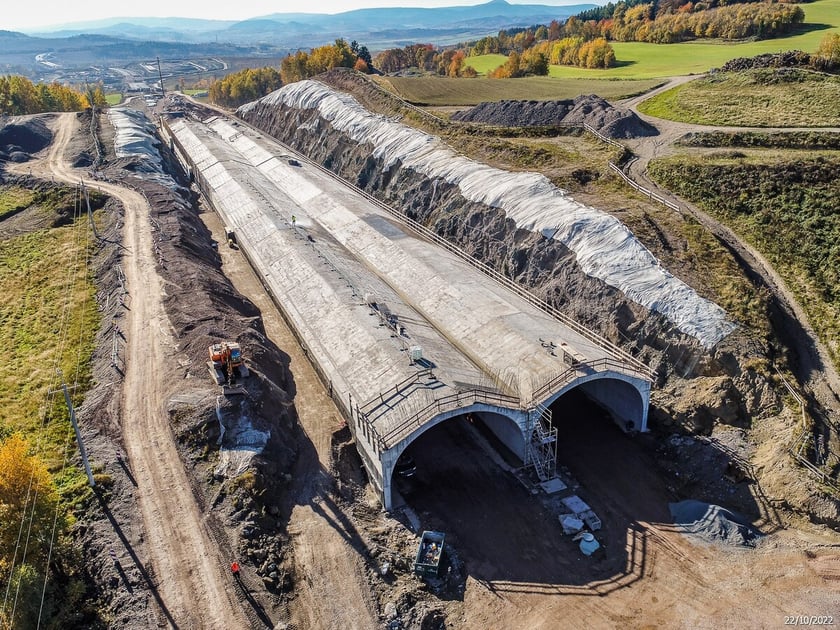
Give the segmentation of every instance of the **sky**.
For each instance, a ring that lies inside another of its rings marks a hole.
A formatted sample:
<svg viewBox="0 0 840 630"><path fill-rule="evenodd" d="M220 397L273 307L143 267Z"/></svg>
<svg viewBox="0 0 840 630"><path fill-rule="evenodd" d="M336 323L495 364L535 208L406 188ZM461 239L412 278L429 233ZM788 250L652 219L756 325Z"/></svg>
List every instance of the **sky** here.
<svg viewBox="0 0 840 630"><path fill-rule="evenodd" d="M311 3L291 2L287 0L240 0L224 2L201 0L135 0L131 2L116 0L84 0L80 3L69 0L6 0L0 15L0 30L31 31L60 24L91 21L116 17L181 17L228 20L241 20L274 13L306 12L311 13L338 13L360 8L389 7L425 7L462 6L480 4L488 0L320 0ZM601 0L525 0L507 0L512 4L530 4L561 5L591 2L601 4Z"/></svg>

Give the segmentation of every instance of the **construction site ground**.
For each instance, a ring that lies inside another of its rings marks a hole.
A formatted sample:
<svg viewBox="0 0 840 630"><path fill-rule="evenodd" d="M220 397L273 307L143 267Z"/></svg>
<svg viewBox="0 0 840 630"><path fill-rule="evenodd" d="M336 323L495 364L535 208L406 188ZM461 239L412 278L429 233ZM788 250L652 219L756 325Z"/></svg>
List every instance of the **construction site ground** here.
<svg viewBox="0 0 840 630"><path fill-rule="evenodd" d="M570 536L563 536L555 513L546 508L544 495L533 493L508 462L502 446L462 416L422 435L409 449L418 467L414 477L398 481L406 507L415 514L421 529L443 530L466 574L464 593L444 593L439 603L448 627L470 629L499 628L563 628L592 627L661 627L712 628L739 625L748 613L751 627L781 627L788 610L808 609L832 615L840 589L840 540L815 528L779 529L756 549L733 548L692 541L672 525L667 503L676 499L654 458L655 444L647 439L630 440L598 407L580 397L563 405L567 419L559 430L558 462L579 484L606 526L597 534L605 549L591 558L584 557ZM315 449L302 453L294 477L307 477L294 501L290 530L302 579L293 617L298 628L373 628L389 600L403 614L427 595L415 577L405 574L390 584L378 576L372 552L384 542L393 549L404 548L404 528L413 524L397 510L396 519L370 511L373 498L362 490L355 499L362 506L340 505L329 498L332 434L342 426L341 417L295 339L241 253L223 248L224 269L238 290L259 306L269 334L289 353L296 387L295 403L302 427ZM216 214L204 213L203 218L221 243L224 230ZM360 468L343 472L351 484L363 475Z"/></svg>
<svg viewBox="0 0 840 630"><path fill-rule="evenodd" d="M782 513L762 502L759 489L743 482L736 491L753 495L766 535L754 549L707 543L684 534L671 524L667 502L677 500L682 461L662 467L660 445L652 436L627 437L587 401L568 399L559 426L558 461L605 524L598 536L604 548L587 558L562 530L544 495L534 493L482 429L463 418L447 422L424 434L410 447L417 464L417 475L399 485L406 505L389 515L381 512L368 486L340 415L294 337L240 251L225 246L223 226L209 207L200 215L218 244L224 272L236 289L256 306L267 336L287 355L291 381L284 384L299 423L296 459L286 491L275 507L285 531L277 534L287 546L283 562L293 578L287 591L264 589L251 562L242 559L245 596L227 569L242 534L241 524L226 517L229 506L196 500L196 489L209 495L207 472L176 439L165 412L167 396L184 378L184 366L160 357L175 352L163 296L189 304L193 296L162 283L152 251L148 204L139 193L104 182L101 189L123 202L123 262L130 299L125 317L127 346L120 412L128 482L114 487L102 536L118 549L129 579L112 581L95 575L110 602L128 589L134 590L114 617L113 627L235 628L266 627L305 629L443 628L480 629L781 627L792 617L828 616L840 624L840 539L834 531ZM24 165L36 176L74 183L83 173L66 165L74 133L81 135L75 115L64 115L53 119L54 141L41 160ZM420 529L442 530L453 553L449 578L429 586L410 572ZM111 443L99 441L91 453L118 476ZM208 532L208 520L225 524L226 544ZM92 418L88 430L108 435L107 419ZM170 254L166 265L177 272L179 260ZM106 353L99 373L108 372Z"/></svg>
<svg viewBox="0 0 840 630"><path fill-rule="evenodd" d="M655 446L649 439L630 440L597 406L579 398L559 430L558 463L576 479L606 526L598 535L605 552L586 559L569 536L564 536L555 513L546 508L543 496L532 494L499 451L504 448L462 416L426 433L409 447L418 469L414 477L398 482L406 506L417 515L421 528L443 531L465 567L467 579L462 601L455 595L441 601L451 628L575 628L585 618L587 627L663 627L708 628L740 623L744 608L754 608L754 627L782 626L787 608L831 611L840 588L840 542L835 538L783 529L773 535L777 542L753 550L717 547L689 540L672 526L667 502L676 500L653 457ZM305 472L313 481L301 489L290 528L304 578L296 627L377 627L376 592L394 601L412 602L403 594L419 587L414 577L404 576L405 585L388 585L363 565L370 560L370 536L405 526L381 514L353 524L352 504L337 514L335 502L320 501L326 510L308 507L329 484L331 436L343 423L321 382L244 257L236 250L222 248L223 268L238 290L259 306L268 332L290 355L296 390L295 404L302 427L314 446L309 458L301 458L296 477ZM224 242L219 216L209 212L202 216L220 242ZM329 575L349 576L340 586L323 579ZM400 532L393 532L395 549L401 546ZM375 583L365 584L366 573Z"/></svg>

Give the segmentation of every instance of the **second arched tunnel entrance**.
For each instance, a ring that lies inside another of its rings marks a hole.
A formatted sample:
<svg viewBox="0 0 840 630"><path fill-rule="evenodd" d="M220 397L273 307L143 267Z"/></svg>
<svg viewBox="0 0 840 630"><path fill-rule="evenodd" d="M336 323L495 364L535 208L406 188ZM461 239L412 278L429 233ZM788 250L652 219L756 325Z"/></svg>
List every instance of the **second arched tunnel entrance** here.
<svg viewBox="0 0 840 630"><path fill-rule="evenodd" d="M620 429L606 412L576 388L551 404L558 432L558 467L562 467L571 483L579 483L581 487L568 489L584 498L602 518L603 528L598 534L606 553L582 563L577 544L562 533L553 496L533 492L519 455L504 443L504 429L515 424L511 420L486 414L457 415L422 434L404 450L416 468L411 476L394 475L394 511L409 508L424 529L443 530L473 578L505 584L504 588L519 590L529 583L562 585L576 589L591 582L625 576L629 557L641 554L641 534L636 541L635 522L646 521L667 522L668 494L644 448Z"/></svg>

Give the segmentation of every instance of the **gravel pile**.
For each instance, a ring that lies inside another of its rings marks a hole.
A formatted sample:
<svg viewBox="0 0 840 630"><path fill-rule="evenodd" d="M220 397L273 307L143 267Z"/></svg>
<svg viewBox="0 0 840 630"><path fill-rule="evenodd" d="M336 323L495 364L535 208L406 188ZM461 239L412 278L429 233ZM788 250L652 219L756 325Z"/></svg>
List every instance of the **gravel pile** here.
<svg viewBox="0 0 840 630"><path fill-rule="evenodd" d="M658 131L651 125L643 121L632 111L616 108L602 98L594 95L584 95L571 100L539 101L514 101L484 102L468 110L456 112L451 119L466 122L477 122L509 127L576 125L588 124L606 136L613 138L631 138L657 135Z"/></svg>
<svg viewBox="0 0 840 630"><path fill-rule="evenodd" d="M720 542L732 545L755 547L756 540L763 534L751 525L747 519L717 505L695 500L686 500L678 503L669 503L669 509L676 525L680 526L685 532L697 535L710 542Z"/></svg>
<svg viewBox="0 0 840 630"><path fill-rule="evenodd" d="M53 135L42 118L34 118L24 122L16 122L7 124L0 128L0 162L10 161L15 162L25 162L29 160L32 154L44 149L51 141Z"/></svg>

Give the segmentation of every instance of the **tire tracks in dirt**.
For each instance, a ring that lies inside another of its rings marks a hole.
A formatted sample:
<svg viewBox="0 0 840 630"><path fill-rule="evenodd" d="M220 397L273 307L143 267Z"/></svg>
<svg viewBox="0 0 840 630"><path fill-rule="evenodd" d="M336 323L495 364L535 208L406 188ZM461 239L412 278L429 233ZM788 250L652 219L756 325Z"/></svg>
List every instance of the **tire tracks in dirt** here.
<svg viewBox="0 0 840 630"><path fill-rule="evenodd" d="M362 539L346 509L332 498L331 454L333 433L342 427L341 415L293 334L257 276L241 253L225 247L219 247L224 272L239 292L255 304L260 311L267 336L290 357L290 367L294 380L294 402L301 430L298 459L292 474L293 481L289 489L289 503L283 510L289 513L287 525L295 567L295 598L289 602L290 629L349 630L369 630L380 625L360 553ZM201 217L219 243L226 242L221 221L215 213L207 211Z"/></svg>
<svg viewBox="0 0 840 630"><path fill-rule="evenodd" d="M187 475L177 451L166 411L168 376L166 366L175 343L170 333L170 325L161 301L162 290L152 250L148 203L139 192L99 181L96 186L121 201L125 210L123 266L128 289L125 331L126 341L126 366L122 387L121 422L124 444L136 485L135 496L144 525L144 544L156 577L157 593L166 625L176 628L247 628L249 624L236 600L232 578L224 572L220 558L206 531L204 517L196 504ZM28 164L34 174L74 183L79 182L82 174L69 167L64 158L66 148L78 125L74 114L62 114L53 121L55 137L47 155L41 161Z"/></svg>

